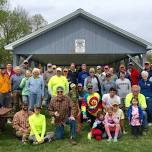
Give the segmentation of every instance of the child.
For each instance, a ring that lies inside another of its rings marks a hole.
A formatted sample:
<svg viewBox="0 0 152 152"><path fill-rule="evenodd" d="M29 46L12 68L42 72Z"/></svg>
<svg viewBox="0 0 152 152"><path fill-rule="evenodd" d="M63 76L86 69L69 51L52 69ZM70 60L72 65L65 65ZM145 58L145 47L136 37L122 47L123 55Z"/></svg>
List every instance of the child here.
<svg viewBox="0 0 152 152"><path fill-rule="evenodd" d="M113 111L115 116L119 119L120 123L121 131L122 129L123 134L126 134L124 122L125 116L124 118L124 114L122 110L122 109L119 108L119 103L115 101L113 102L112 103Z"/></svg>
<svg viewBox="0 0 152 152"><path fill-rule="evenodd" d="M117 142L117 140L120 128L120 122L118 118L114 115L113 109L112 107L108 107L107 110L107 112L105 116L105 122L104 120L105 126L105 130L108 136L108 140L106 141L110 142L112 141L112 137L111 132L114 132L114 142Z"/></svg>
<svg viewBox="0 0 152 152"><path fill-rule="evenodd" d="M142 127L141 129L143 118L143 112L141 108L138 104L138 100L135 98L133 98L132 101L132 105L129 107L128 111L127 115L128 113L129 124L130 122L131 127L131 131L134 136L138 136L142 134Z"/></svg>
<svg viewBox="0 0 152 152"><path fill-rule="evenodd" d="M31 77L31 71L30 70L26 70L25 76L22 80L20 84L20 88L22 89L22 100L23 102L28 104L29 102L29 90L27 86L28 79Z"/></svg>
<svg viewBox="0 0 152 152"><path fill-rule="evenodd" d="M97 140L101 140L102 139L102 135L105 131L104 126L104 113L101 111L100 110L97 114L95 122L94 121L93 126L90 133L88 133L88 138L90 141L92 136L93 137Z"/></svg>

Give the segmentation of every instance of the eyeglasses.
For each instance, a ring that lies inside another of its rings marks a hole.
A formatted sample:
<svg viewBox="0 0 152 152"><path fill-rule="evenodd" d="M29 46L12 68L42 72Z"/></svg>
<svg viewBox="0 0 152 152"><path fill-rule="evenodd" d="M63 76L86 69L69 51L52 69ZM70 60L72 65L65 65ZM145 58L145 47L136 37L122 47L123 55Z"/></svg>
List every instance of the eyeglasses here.
<svg viewBox="0 0 152 152"><path fill-rule="evenodd" d="M67 72L69 71L62 71L66 73Z"/></svg>
<svg viewBox="0 0 152 152"><path fill-rule="evenodd" d="M94 89L92 88L88 88L88 90Z"/></svg>
<svg viewBox="0 0 152 152"><path fill-rule="evenodd" d="M55 69L57 68L52 68Z"/></svg>
<svg viewBox="0 0 152 152"><path fill-rule="evenodd" d="M138 90L132 90L133 92L138 93L140 91Z"/></svg>
<svg viewBox="0 0 152 152"><path fill-rule="evenodd" d="M57 93L63 93L63 91L57 91Z"/></svg>

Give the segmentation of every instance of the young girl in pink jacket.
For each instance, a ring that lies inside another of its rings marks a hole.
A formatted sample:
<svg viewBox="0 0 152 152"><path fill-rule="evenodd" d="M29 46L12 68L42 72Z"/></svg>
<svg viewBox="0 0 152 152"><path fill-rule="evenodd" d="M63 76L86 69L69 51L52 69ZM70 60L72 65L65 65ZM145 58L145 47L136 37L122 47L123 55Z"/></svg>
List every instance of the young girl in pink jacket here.
<svg viewBox="0 0 152 152"><path fill-rule="evenodd" d="M114 142L117 142L117 140L120 128L120 122L119 118L115 117L117 116L115 114L114 116L113 109L112 107L108 107L107 110L107 112L105 116L105 130L107 134L108 138L108 140L106 141L110 142L112 141L112 137L111 132L114 132Z"/></svg>

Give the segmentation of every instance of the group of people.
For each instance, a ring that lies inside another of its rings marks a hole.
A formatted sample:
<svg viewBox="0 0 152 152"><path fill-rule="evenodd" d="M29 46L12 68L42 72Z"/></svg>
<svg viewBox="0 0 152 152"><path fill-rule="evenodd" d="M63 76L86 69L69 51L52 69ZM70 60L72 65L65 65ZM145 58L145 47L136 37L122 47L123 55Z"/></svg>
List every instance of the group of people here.
<svg viewBox="0 0 152 152"><path fill-rule="evenodd" d="M112 141L117 142L119 137L127 133L125 126L125 118L126 116L131 127L131 132L135 137L142 135L143 131L147 131L148 127L152 125L152 71L150 62L146 61L144 69L141 73L135 67L131 61L126 68L125 64L120 64L118 72L114 72L114 68L107 65L103 66L92 67L87 70L87 64L82 64L80 70L77 69L75 64L72 62L69 68L63 67L65 68L58 67L49 63L47 65L47 70L43 72L43 70L39 68L31 69L27 60L25 60L22 66L17 66L13 68L11 64L1 65L0 70L0 108L9 107L13 108L14 115L12 123L16 136L20 138L24 144L28 141L34 144L40 144L44 142L49 142L55 139L62 139L64 136L64 129L65 125L70 125L70 138L71 144L76 144L76 134L81 133L81 128L83 127L83 123L88 123L90 127L88 131L88 139L90 140L94 138L99 141L103 138L107 138L108 143ZM49 115L51 119L51 123L55 126L55 131L51 132L46 132L46 120L45 115L41 113L42 105L45 102L46 111Z"/></svg>

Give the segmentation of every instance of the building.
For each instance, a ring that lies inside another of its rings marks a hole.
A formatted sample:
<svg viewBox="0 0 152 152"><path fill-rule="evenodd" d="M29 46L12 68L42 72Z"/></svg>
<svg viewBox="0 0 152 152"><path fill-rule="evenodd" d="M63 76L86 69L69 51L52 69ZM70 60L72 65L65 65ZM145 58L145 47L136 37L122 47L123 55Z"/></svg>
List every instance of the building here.
<svg viewBox="0 0 152 152"><path fill-rule="evenodd" d="M110 64L114 62L117 63L121 60L131 58L137 54L143 62L146 52L152 48L152 44L136 36L113 25L87 12L82 9L79 9L74 12L50 24L45 27L38 30L4 47L7 50L12 50L13 54L13 66L18 65L20 56L31 60L29 61L35 61L35 63L41 63L45 65L49 62L58 65L69 65L72 61L79 65L85 63L89 65Z"/></svg>

